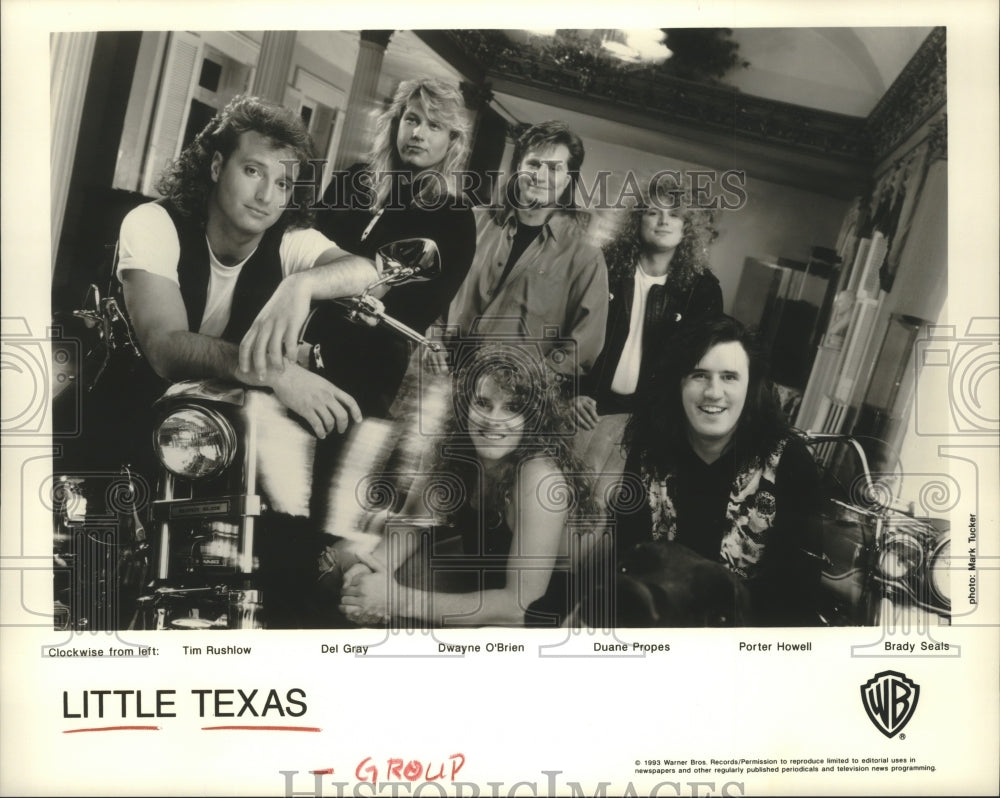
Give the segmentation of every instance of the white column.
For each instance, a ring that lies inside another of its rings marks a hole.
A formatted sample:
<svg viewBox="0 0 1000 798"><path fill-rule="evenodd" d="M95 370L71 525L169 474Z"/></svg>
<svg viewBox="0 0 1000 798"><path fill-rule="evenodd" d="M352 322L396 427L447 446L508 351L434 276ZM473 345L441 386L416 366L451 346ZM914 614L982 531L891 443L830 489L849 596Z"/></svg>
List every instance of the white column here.
<svg viewBox="0 0 1000 798"><path fill-rule="evenodd" d="M51 146L50 150L51 168L51 239L53 268L65 212L86 92L96 40L96 32L80 33L55 33L51 35L50 114Z"/></svg>
<svg viewBox="0 0 1000 798"><path fill-rule="evenodd" d="M369 138L368 122L375 103L378 83L383 59L392 31L362 30L360 34L359 49L335 165L335 169L346 169L361 159L368 148Z"/></svg>
<svg viewBox="0 0 1000 798"><path fill-rule="evenodd" d="M251 93L256 96L279 104L283 104L296 38L296 31L266 31L263 36Z"/></svg>

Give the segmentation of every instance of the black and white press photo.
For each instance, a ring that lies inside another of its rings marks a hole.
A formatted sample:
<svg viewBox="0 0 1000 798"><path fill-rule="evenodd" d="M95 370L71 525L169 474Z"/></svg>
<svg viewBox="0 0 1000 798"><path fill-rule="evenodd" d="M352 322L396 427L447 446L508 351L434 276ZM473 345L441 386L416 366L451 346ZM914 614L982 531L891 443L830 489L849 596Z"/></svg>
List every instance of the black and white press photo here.
<svg viewBox="0 0 1000 798"><path fill-rule="evenodd" d="M251 2L127 3L0 0L2 48L2 533L0 537L0 793L367 796L991 794L996 785L1000 406L998 10L988 3L719 3L539 4Z"/></svg>
<svg viewBox="0 0 1000 798"><path fill-rule="evenodd" d="M56 169L52 312L66 359L53 392L55 625L62 629L345 628L361 625L670 627L876 625L885 614L920 613L946 625L951 609L949 521L905 467L922 444L911 429L922 344L941 319L947 294L947 41L942 26L840 29L466 30L53 33L54 142L70 155Z"/></svg>

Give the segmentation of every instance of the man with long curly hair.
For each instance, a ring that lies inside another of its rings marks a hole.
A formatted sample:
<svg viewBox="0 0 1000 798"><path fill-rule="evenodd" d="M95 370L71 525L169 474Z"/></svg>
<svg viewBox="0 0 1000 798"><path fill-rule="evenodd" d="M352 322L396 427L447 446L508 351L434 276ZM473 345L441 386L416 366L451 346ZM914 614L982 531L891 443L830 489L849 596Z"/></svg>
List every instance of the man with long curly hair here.
<svg viewBox="0 0 1000 798"><path fill-rule="evenodd" d="M412 582L401 571L398 584L394 574L420 547L424 530L401 527L398 547L386 538L346 574L340 607L347 617L359 623L390 618L411 618L433 627L460 625L554 626L566 620L578 591L572 584L583 547L589 546L594 513L590 480L571 451L571 412L552 371L530 351L494 343L480 348L462 362L454 377L453 403L440 440L436 441L416 486L410 490L401 517L439 519L429 537L455 556L438 557L442 567L421 569L419 558L410 563Z"/></svg>
<svg viewBox="0 0 1000 798"><path fill-rule="evenodd" d="M627 212L619 233L603 248L609 271L610 297L605 345L591 372L584 377L576 403L578 432L576 441L577 453L600 476L599 496L604 500L623 469L622 439L628 414L633 411L635 394L648 375L649 367L661 355L678 321L722 312L721 286L709 267L707 248L715 233L709 213L690 208L684 203L680 184L672 180L655 181L634 208Z"/></svg>
<svg viewBox="0 0 1000 798"><path fill-rule="evenodd" d="M721 313L723 305L721 288L708 263L708 247L715 234L709 213L688 207L684 202L680 188L671 181L660 181L652 186L651 196L644 197L626 216L620 232L603 248L608 266L611 297L604 349L584 386L583 394L577 401L580 425L590 430L600 415L631 412L633 396L649 366L661 353L668 337L679 321Z"/></svg>
<svg viewBox="0 0 1000 798"><path fill-rule="evenodd" d="M124 219L119 236L117 274L123 285L125 301L144 355L157 376L166 380L212 377L230 378L251 386L267 386L321 438L362 418L354 398L336 386L295 363L298 335L312 300L358 293L378 275L366 259L349 256L311 226L310 210L293 199L295 175L313 156L312 142L301 122L288 110L253 97L238 96L213 118L162 176L158 188L164 199L137 207Z"/></svg>

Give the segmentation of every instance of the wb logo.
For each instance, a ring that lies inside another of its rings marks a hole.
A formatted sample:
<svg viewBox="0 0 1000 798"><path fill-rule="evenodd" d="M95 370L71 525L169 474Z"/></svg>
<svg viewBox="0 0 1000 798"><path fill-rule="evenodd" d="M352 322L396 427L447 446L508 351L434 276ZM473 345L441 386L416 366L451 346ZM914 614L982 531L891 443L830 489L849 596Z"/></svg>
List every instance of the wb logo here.
<svg viewBox="0 0 1000 798"><path fill-rule="evenodd" d="M901 673L894 671L884 671L877 674L860 688L864 707L873 724L885 735L890 738L901 732L913 715L917 705L920 689L918 685Z"/></svg>

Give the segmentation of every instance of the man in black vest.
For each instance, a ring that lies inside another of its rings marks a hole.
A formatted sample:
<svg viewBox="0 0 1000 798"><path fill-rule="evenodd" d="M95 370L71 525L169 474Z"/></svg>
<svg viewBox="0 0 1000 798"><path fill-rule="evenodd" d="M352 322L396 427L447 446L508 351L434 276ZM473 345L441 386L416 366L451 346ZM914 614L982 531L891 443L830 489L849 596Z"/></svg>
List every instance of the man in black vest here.
<svg viewBox="0 0 1000 798"><path fill-rule="evenodd" d="M309 424L318 437L345 430L350 421L361 421L359 406L347 392L295 363L298 336L312 301L359 293L378 276L370 260L345 254L311 226L312 216L305 204L293 201L295 163L300 170L313 155L311 141L300 120L288 110L251 97L237 97L207 125L161 178L158 188L164 199L135 208L123 221L119 241L117 273L123 284L126 305L144 354L156 375L167 380L227 377L249 386L269 386L283 404Z"/></svg>

